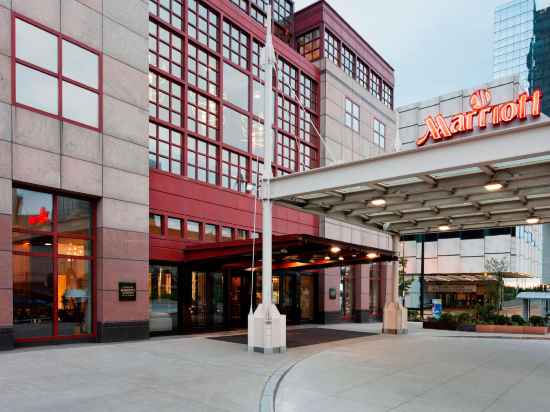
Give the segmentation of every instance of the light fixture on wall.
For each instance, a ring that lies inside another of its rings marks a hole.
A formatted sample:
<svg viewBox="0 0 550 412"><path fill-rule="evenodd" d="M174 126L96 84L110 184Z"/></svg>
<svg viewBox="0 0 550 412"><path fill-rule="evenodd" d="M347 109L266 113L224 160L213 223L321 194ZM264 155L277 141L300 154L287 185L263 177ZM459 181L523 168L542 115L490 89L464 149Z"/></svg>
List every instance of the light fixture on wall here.
<svg viewBox="0 0 550 412"><path fill-rule="evenodd" d="M450 226L448 225L440 225L438 229L441 231L448 231L450 230Z"/></svg>
<svg viewBox="0 0 550 412"><path fill-rule="evenodd" d="M374 206L379 207L386 205L386 200L382 198L375 198L370 201L370 204Z"/></svg>
<svg viewBox="0 0 550 412"><path fill-rule="evenodd" d="M502 183L495 181L491 181L484 186L487 191L491 192L495 192L500 190L504 187Z"/></svg>
<svg viewBox="0 0 550 412"><path fill-rule="evenodd" d="M368 254L366 255L368 259L375 259L379 257L379 254L375 252L368 252L370 253L366 253Z"/></svg>
<svg viewBox="0 0 550 412"><path fill-rule="evenodd" d="M538 224L540 222L540 218L539 218L535 216L532 216L526 219L526 223L531 225L534 224Z"/></svg>
<svg viewBox="0 0 550 412"><path fill-rule="evenodd" d="M341 250L341 248L336 246L332 246L334 247L331 247L330 252L336 254L334 253L339 253Z"/></svg>

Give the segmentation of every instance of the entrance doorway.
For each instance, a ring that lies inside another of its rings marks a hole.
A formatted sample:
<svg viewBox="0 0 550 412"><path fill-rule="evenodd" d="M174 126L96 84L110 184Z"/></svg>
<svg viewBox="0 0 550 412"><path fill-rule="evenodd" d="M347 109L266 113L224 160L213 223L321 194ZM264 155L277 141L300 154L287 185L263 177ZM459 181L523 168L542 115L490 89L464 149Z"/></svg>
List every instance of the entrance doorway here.
<svg viewBox="0 0 550 412"><path fill-rule="evenodd" d="M340 312L342 316L342 319L348 321L352 320L353 310L353 282L351 270L350 266L345 266L340 268Z"/></svg>

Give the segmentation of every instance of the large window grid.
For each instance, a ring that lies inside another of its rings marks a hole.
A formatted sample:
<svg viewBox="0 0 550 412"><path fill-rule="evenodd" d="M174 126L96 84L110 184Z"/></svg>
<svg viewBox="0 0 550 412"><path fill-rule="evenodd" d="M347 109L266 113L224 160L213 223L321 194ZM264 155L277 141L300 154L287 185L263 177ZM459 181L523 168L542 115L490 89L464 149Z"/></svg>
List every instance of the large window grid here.
<svg viewBox="0 0 550 412"><path fill-rule="evenodd" d="M374 143L378 146L382 148L385 148L385 125L377 119L374 119L373 129L374 131Z"/></svg>
<svg viewBox="0 0 550 412"><path fill-rule="evenodd" d="M182 174L182 154L183 150L182 143L182 133L151 122L149 124L149 167L179 175Z"/></svg>
<svg viewBox="0 0 550 412"><path fill-rule="evenodd" d="M101 76L102 68L102 57L101 53L31 20L18 15L14 15L12 30L15 46L13 64L13 71L15 78L13 83L12 96L15 105L22 106L71 123L96 130L101 130L102 110L101 98L102 90Z"/></svg>
<svg viewBox="0 0 550 412"><path fill-rule="evenodd" d="M247 165L248 157L225 149L222 152L222 171L221 176L222 182L222 186L226 188L245 193L247 190Z"/></svg>
<svg viewBox="0 0 550 412"><path fill-rule="evenodd" d="M188 44L188 83L212 95L217 96L218 94L218 82L219 68L218 59L213 55L192 44Z"/></svg>
<svg viewBox="0 0 550 412"><path fill-rule="evenodd" d="M182 109L181 104L182 90L182 86L177 83L155 73L150 70L149 77L149 114L153 117L172 124L178 127L182 127Z"/></svg>
<svg viewBox="0 0 550 412"><path fill-rule="evenodd" d="M254 40L252 43L252 72L254 76L263 80L265 71L263 69L261 65L261 49L263 49L263 45Z"/></svg>
<svg viewBox="0 0 550 412"><path fill-rule="evenodd" d="M248 5L246 0L231 0L231 2L239 8L246 13L248 8Z"/></svg>
<svg viewBox="0 0 550 412"><path fill-rule="evenodd" d="M193 179L215 185L217 184L217 165L218 149L216 145L192 137L188 137L187 142L187 176Z"/></svg>
<svg viewBox="0 0 550 412"><path fill-rule="evenodd" d="M149 64L150 64L180 79L182 78L183 58L182 37L166 29L159 24L151 20L149 23Z"/></svg>
<svg viewBox="0 0 550 412"><path fill-rule="evenodd" d="M316 83L312 79L302 73L300 76L300 99L303 106L308 109L312 110L316 110Z"/></svg>
<svg viewBox="0 0 550 412"><path fill-rule="evenodd" d="M192 132L194 132L207 137L213 140L216 140L218 136L218 103L214 100L206 97L191 90L188 90L187 97L188 97L187 118L187 129Z"/></svg>
<svg viewBox="0 0 550 412"><path fill-rule="evenodd" d="M265 13L260 10L256 7L252 5L250 7L250 16L257 22L263 26L265 25L266 17Z"/></svg>
<svg viewBox="0 0 550 412"><path fill-rule="evenodd" d="M199 1L193 0L188 0L188 35L202 44L215 51L218 51L218 35L219 19L218 15Z"/></svg>
<svg viewBox="0 0 550 412"><path fill-rule="evenodd" d="M342 45L342 65L344 72L353 78L354 77L355 69L355 56L353 52L348 48L344 45Z"/></svg>
<svg viewBox="0 0 550 412"><path fill-rule="evenodd" d="M300 35L297 39L298 52L303 56L310 61L314 61L318 60L321 56L321 39L319 27L304 34Z"/></svg>
<svg viewBox="0 0 550 412"><path fill-rule="evenodd" d="M381 99L381 90L380 92L381 81L380 77L375 73L372 70L370 73L370 90L372 95L379 99Z"/></svg>
<svg viewBox="0 0 550 412"><path fill-rule="evenodd" d="M276 148L276 164L282 167L291 171L296 171L296 140L292 137L287 136L279 132L277 133Z"/></svg>
<svg viewBox="0 0 550 412"><path fill-rule="evenodd" d="M294 135L296 134L296 104L285 98L279 95L277 98L278 111L277 112L277 126L282 130L287 133Z"/></svg>
<svg viewBox="0 0 550 412"><path fill-rule="evenodd" d="M248 57L249 39L247 34L228 21L224 20L223 25L223 55L225 59L227 59L236 65L244 69L248 69Z"/></svg>
<svg viewBox="0 0 550 412"><path fill-rule="evenodd" d="M382 100L384 104L385 105L390 108L394 107L393 106L393 92L392 88L385 83L383 83L382 90Z"/></svg>
<svg viewBox="0 0 550 412"><path fill-rule="evenodd" d="M330 31L325 31L324 36L324 52L325 58L327 58L333 62L338 65L339 63L339 42L336 37L329 32Z"/></svg>
<svg viewBox="0 0 550 412"><path fill-rule="evenodd" d="M263 175L264 167L264 163L258 160L252 160L251 165L251 179L252 183L254 186L257 194L259 190L261 185L261 179Z"/></svg>
<svg viewBox="0 0 550 412"><path fill-rule="evenodd" d="M317 155L317 151L306 144L300 143L300 160L299 171L305 171L310 170L316 166Z"/></svg>
<svg viewBox="0 0 550 412"><path fill-rule="evenodd" d="M310 112L300 109L299 135L300 139L309 143L316 141L317 135L313 126L312 121L317 127L316 120L315 122L316 117L312 116Z"/></svg>
<svg viewBox="0 0 550 412"><path fill-rule="evenodd" d="M157 16L162 20L170 24L177 29L182 30L183 26L183 16L182 12L183 6L183 0L149 0L149 12Z"/></svg>
<svg viewBox="0 0 550 412"><path fill-rule="evenodd" d="M360 128L360 111L359 106L352 101L346 97L345 104L345 125L350 128L355 132L359 132Z"/></svg>
<svg viewBox="0 0 550 412"><path fill-rule="evenodd" d="M293 15L293 3L288 0L272 0L272 8L273 20L280 23L285 21Z"/></svg>
<svg viewBox="0 0 550 412"><path fill-rule="evenodd" d="M282 59L278 59L277 68L277 73L278 87L279 91L283 92L285 95L294 99L297 94L296 92L297 78L297 69L286 61Z"/></svg>

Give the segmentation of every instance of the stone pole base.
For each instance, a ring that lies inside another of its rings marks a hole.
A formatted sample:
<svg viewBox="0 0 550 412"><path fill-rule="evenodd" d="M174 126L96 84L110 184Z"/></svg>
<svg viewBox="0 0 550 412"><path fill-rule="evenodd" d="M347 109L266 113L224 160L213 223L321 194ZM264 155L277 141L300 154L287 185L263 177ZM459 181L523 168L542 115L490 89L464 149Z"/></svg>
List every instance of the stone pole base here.
<svg viewBox="0 0 550 412"><path fill-rule="evenodd" d="M282 353L286 351L286 316L280 314L276 306L272 304L268 311L263 304L260 304L254 313L248 315L248 352L273 353Z"/></svg>
<svg viewBox="0 0 550 412"><path fill-rule="evenodd" d="M408 315L407 308L398 302L389 302L384 306L383 321L383 333L388 334L406 334L408 331Z"/></svg>

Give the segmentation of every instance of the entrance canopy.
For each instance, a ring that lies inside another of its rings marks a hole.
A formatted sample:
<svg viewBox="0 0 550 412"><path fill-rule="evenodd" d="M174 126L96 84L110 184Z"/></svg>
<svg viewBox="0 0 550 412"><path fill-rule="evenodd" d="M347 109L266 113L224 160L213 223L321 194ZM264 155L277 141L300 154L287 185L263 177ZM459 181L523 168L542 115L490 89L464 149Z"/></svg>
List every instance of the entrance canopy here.
<svg viewBox="0 0 550 412"><path fill-rule="evenodd" d="M273 236L273 270L303 270L324 268L345 265L391 261L398 260L392 251L363 246L345 242L332 240L311 235L297 234ZM205 268L250 270L252 263L252 239L196 245L188 247L184 250L184 263L193 268ZM257 270L261 269L262 245L261 240L255 240Z"/></svg>
<svg viewBox="0 0 550 412"><path fill-rule="evenodd" d="M505 129L497 129L427 146L344 164L340 164L276 178L271 181L271 198L280 204L353 224L401 234L410 234L452 230L474 229L550 222L550 120L542 118L535 122Z"/></svg>

